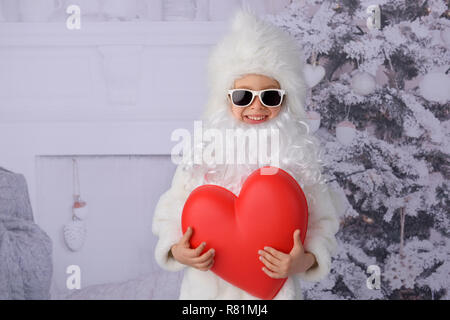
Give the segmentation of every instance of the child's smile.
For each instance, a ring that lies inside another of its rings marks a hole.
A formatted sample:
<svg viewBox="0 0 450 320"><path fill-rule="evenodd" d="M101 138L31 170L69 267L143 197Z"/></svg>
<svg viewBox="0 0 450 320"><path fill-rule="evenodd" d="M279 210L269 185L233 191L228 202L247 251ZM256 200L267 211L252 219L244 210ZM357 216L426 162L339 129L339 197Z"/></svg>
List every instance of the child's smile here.
<svg viewBox="0 0 450 320"><path fill-rule="evenodd" d="M245 122L254 124L263 122L267 120L268 116L269 115L255 114L252 114L248 115L244 115L244 120Z"/></svg>

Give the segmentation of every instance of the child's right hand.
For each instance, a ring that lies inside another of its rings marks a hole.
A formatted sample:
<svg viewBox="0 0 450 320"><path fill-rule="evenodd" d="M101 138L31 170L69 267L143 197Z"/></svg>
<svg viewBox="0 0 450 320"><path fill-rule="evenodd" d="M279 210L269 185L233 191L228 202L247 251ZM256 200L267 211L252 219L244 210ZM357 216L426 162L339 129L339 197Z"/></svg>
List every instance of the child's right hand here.
<svg viewBox="0 0 450 320"><path fill-rule="evenodd" d="M191 250L189 241L191 236L193 232L190 226L187 230L179 242L171 247L171 251L172 255L177 261L181 263L195 268L200 270L205 271L209 270L212 266L214 262L214 255L215 253L213 248L204 253L205 254L200 255L206 245L205 241L196 248Z"/></svg>

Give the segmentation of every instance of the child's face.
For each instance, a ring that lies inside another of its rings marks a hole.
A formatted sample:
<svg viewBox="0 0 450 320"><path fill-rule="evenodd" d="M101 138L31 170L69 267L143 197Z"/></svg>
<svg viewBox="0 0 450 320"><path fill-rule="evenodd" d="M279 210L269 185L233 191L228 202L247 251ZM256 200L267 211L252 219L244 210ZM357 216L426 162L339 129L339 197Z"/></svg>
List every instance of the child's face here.
<svg viewBox="0 0 450 320"><path fill-rule="evenodd" d="M262 104L258 96L255 97L251 105L244 107L237 107L232 104L229 94L228 96L231 110L234 117L239 120L251 124L255 124L264 122L276 117L279 113L284 101L279 107L267 107ZM253 90L274 89L281 89L277 80L260 74L248 74L234 81L234 89L244 88ZM258 121L262 116L263 118Z"/></svg>

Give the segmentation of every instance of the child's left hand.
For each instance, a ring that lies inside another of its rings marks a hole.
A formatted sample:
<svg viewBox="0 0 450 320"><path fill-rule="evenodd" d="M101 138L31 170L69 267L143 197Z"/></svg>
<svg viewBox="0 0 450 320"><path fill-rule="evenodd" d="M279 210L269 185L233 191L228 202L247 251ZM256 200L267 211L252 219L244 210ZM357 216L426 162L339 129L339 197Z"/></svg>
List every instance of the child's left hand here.
<svg viewBox="0 0 450 320"><path fill-rule="evenodd" d="M313 254L304 251L304 249L300 239L300 230L296 230L293 235L294 239L294 245L289 254L287 254L269 247L264 247L264 250L259 250L260 259L264 264L263 270L269 277L277 279L285 278L293 274L305 272L315 264L316 260Z"/></svg>

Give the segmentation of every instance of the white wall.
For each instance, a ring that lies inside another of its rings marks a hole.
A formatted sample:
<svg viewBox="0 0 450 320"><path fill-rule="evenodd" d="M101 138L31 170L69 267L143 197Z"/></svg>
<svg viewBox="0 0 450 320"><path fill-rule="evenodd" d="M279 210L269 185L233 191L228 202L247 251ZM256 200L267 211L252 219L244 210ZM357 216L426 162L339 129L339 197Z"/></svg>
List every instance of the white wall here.
<svg viewBox="0 0 450 320"><path fill-rule="evenodd" d="M201 22L190 25L173 21L169 29L161 25L124 23L129 30L116 33L119 26L113 23L88 27L74 39L77 43L71 48L71 35L62 30L55 32L56 25L3 24L0 32L0 76L0 164L7 169L24 174L28 182L35 220L53 239L54 280L52 293L65 293L66 267L71 264L80 265L82 272L82 288L101 283L119 282L149 274L156 280L164 281L164 289L156 290L154 298L177 298L179 275L166 272L154 264L153 253L156 239L151 235L151 221L154 207L160 195L169 187L174 168L169 155L174 142L170 141L171 132L177 128L191 129L194 120L199 117L206 95L205 86L205 58L221 27L220 22L203 32ZM91 215L88 222L88 237L81 251L74 253L67 250L62 237L62 226L69 221L72 198L71 181L72 177L71 156L80 157L80 173L82 177L82 196L86 197ZM44 46L36 42L35 32L42 41ZM105 39L111 44L99 46ZM146 156L142 158L127 157L133 155Z"/></svg>
<svg viewBox="0 0 450 320"><path fill-rule="evenodd" d="M82 269L82 287L104 283L115 283L146 276L151 278L149 298L178 298L180 275L167 272L158 267L153 260L153 250L157 240L150 234L153 210L160 195L169 187L175 167L168 156L175 142L170 142L170 133L177 128L192 129L194 120L200 116L206 99L206 62L209 50L226 30L227 24L224 13L231 2L207 1L209 10L216 10L207 19L192 21L150 21L144 5L151 1L139 1L137 20L115 21L100 15L84 17L80 31L66 29L64 11L60 11L41 22L30 22L30 15L22 15L17 1L0 0L0 167L26 175L35 220L53 239L54 280L53 289L55 293L65 294L66 266L77 263ZM88 231L85 246L76 254L66 249L62 236L62 226L70 220L72 200L72 156L79 160L81 194L88 204L90 214L87 221Z"/></svg>

